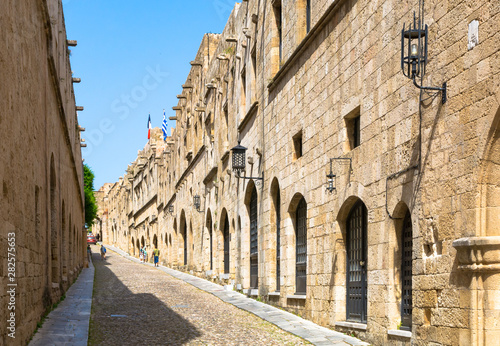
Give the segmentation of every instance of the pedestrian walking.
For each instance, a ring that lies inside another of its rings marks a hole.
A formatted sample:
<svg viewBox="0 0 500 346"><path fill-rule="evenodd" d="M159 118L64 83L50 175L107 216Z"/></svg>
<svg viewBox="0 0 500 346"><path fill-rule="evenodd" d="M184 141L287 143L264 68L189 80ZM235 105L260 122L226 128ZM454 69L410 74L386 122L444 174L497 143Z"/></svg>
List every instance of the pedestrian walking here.
<svg viewBox="0 0 500 346"><path fill-rule="evenodd" d="M158 267L159 265L159 255L160 251L158 249L156 245L154 251L153 249L154 259L154 263L155 267Z"/></svg>
<svg viewBox="0 0 500 346"><path fill-rule="evenodd" d="M101 244L101 246L100 250L101 260L105 259L106 253L106 249L103 244L102 246Z"/></svg>
<svg viewBox="0 0 500 346"><path fill-rule="evenodd" d="M92 253L91 248L89 243L87 246L88 261L90 262L91 261Z"/></svg>
<svg viewBox="0 0 500 346"><path fill-rule="evenodd" d="M145 245L143 249L144 263L146 263L148 262L148 260L146 246Z"/></svg>
<svg viewBox="0 0 500 346"><path fill-rule="evenodd" d="M143 250L144 249L140 248L140 255L139 253L140 262L143 263L144 257Z"/></svg>

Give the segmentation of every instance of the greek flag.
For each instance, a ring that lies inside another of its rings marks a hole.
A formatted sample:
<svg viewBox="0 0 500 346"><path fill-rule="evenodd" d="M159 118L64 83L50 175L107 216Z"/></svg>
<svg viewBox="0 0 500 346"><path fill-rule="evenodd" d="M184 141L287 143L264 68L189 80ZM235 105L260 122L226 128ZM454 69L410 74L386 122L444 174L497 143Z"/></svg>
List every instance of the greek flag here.
<svg viewBox="0 0 500 346"><path fill-rule="evenodd" d="M150 139L151 131L151 127L152 129L150 115L149 113L148 122L148 140Z"/></svg>
<svg viewBox="0 0 500 346"><path fill-rule="evenodd" d="M165 110L163 110L164 112L163 117L162 128L164 141L166 141L167 137L167 122L165 112Z"/></svg>

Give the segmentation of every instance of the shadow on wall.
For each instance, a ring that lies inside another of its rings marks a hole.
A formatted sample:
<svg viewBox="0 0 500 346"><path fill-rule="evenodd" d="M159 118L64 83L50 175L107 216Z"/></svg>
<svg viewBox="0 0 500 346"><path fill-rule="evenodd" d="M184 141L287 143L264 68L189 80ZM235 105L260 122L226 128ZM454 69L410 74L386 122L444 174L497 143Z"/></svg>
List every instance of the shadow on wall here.
<svg viewBox="0 0 500 346"><path fill-rule="evenodd" d="M108 252L107 260L101 261L98 253L94 252L92 258L95 269L94 293L89 333L89 345L99 344L112 345L157 345L161 344L178 345L186 344L202 335L194 325L167 306L153 294L143 293L133 293L114 273L110 268L109 257L118 255ZM166 286L166 290L175 290L175 287Z"/></svg>

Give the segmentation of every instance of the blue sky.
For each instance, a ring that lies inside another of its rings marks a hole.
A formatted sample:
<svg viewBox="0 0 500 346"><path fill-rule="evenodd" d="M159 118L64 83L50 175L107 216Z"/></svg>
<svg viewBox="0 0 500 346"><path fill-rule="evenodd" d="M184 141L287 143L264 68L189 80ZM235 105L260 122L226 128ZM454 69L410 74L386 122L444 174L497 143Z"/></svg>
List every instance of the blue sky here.
<svg viewBox="0 0 500 346"><path fill-rule="evenodd" d="M95 174L94 186L96 190L106 182L114 183L124 174L128 164L136 159L137 153L147 142L147 119L150 112L153 127L161 127L164 108L167 118L176 114L172 109L177 103L176 95L181 93L183 84L191 67L189 62L194 59L204 33L221 33L236 0L194 0L189 2L174 0L149 0L145 1L129 0L62 0L68 39L78 40L78 46L71 48L71 62L73 75L82 79L81 84L74 84L77 105L84 106L84 111L79 113L79 124L87 130L81 134L87 144L87 148L82 148L83 157ZM169 128L175 126L175 122L169 121Z"/></svg>

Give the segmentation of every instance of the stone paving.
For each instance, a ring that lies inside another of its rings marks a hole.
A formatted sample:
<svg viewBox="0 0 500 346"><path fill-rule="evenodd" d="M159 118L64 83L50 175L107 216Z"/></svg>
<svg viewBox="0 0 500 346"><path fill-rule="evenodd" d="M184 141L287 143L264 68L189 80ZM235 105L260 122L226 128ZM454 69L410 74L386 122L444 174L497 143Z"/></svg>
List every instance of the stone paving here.
<svg viewBox="0 0 500 346"><path fill-rule="evenodd" d="M216 296L204 292L153 267L129 260L109 250L106 260L94 260L95 271L94 292L89 337L89 345L203 345L304 345L309 343L302 339L284 331L270 323L232 305L221 302Z"/></svg>
<svg viewBox="0 0 500 346"><path fill-rule="evenodd" d="M219 285L192 275L161 266L156 268L151 264L141 264L139 260L114 247L106 246L117 253L107 252L111 255L107 260L96 264L96 279L90 341L100 342L101 335L116 335L123 340L141 340L141 337L153 342L165 344L196 344L263 345L303 345L309 342L316 345L369 345L360 340L315 324L285 311L257 301L234 291L228 291ZM145 321L145 318L163 321L152 327L155 323ZM135 327L142 324L147 333ZM126 330L115 328L127 324ZM100 331L94 340L93 331ZM151 311L156 311L156 317L152 316ZM114 342L111 337L105 343ZM136 323L126 323L133 319ZM289 333L294 334L304 339L295 337ZM100 324L110 326L101 328ZM221 304L221 300L230 304Z"/></svg>
<svg viewBox="0 0 500 346"><path fill-rule="evenodd" d="M91 261L88 268L84 268L80 274L77 280L68 290L65 295L66 297L47 317L41 328L37 331L29 345L34 346L61 345L86 346L88 340L89 322L92 300L92 293L94 277L94 268Z"/></svg>
<svg viewBox="0 0 500 346"><path fill-rule="evenodd" d="M66 293L66 299L52 312L29 345L88 345L134 345L138 344L169 345L222 345L305 345L310 343L317 345L369 345L362 341L317 325L285 311L251 299L237 292L224 290L222 286L200 278L164 267L155 268L150 264L141 264L138 259L129 256L121 250L108 246L108 255L106 260L100 261L97 246L93 246L93 260L95 267L95 283L93 265L83 270L78 279Z"/></svg>

